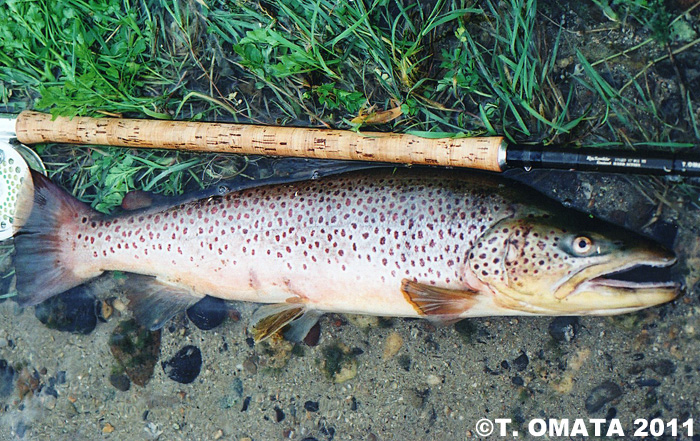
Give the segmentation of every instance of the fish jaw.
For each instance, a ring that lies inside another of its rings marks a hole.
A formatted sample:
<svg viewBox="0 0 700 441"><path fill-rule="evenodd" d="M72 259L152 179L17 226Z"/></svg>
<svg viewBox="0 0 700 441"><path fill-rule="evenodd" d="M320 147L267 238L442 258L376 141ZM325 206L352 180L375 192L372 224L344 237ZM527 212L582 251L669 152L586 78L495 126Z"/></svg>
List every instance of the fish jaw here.
<svg viewBox="0 0 700 441"><path fill-rule="evenodd" d="M575 315L612 315L625 313L659 305L674 300L680 293L680 284L669 281L635 282L615 279L614 275L636 268L666 268L672 266L678 260L671 253L661 249L634 249L628 255L636 257L621 264L617 259L602 264L585 267L556 289L554 295L556 301L551 303L553 309Z"/></svg>
<svg viewBox="0 0 700 441"><path fill-rule="evenodd" d="M611 315L633 311L666 303L676 298L680 292L680 284L668 281L636 282L613 279L614 275L636 268L648 267L663 268L672 266L676 261L676 257L667 253L655 252L646 252L647 255L616 268L612 265L584 269L580 275L584 277L569 294L565 295L562 301L591 315Z"/></svg>

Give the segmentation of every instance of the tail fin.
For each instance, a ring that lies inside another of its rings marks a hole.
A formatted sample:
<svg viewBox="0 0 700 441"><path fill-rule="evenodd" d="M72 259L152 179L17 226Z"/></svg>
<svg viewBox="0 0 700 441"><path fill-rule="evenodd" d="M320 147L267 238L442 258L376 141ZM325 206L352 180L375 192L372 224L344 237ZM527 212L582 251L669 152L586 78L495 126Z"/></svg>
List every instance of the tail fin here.
<svg viewBox="0 0 700 441"><path fill-rule="evenodd" d="M23 213L24 219L20 219L18 224L22 226L14 240L16 253L15 262L18 295L17 302L22 306L34 305L87 281L84 277L78 276L74 273L74 264L69 257L70 250L67 246L66 235L61 233L63 229L79 222L82 217L93 217L96 212L57 186L46 177L32 170L31 174L34 187L33 197L29 196L18 202L18 213Z"/></svg>

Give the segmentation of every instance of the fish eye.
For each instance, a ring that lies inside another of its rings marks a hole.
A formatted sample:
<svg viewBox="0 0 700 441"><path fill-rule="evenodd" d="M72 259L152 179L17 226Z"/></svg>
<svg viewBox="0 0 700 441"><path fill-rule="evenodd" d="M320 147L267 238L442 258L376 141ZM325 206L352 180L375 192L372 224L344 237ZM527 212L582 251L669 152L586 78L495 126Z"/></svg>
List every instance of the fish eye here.
<svg viewBox="0 0 700 441"><path fill-rule="evenodd" d="M583 255L590 253L593 248L593 242L589 237L585 236L577 236L573 241L572 246L573 250L576 254Z"/></svg>

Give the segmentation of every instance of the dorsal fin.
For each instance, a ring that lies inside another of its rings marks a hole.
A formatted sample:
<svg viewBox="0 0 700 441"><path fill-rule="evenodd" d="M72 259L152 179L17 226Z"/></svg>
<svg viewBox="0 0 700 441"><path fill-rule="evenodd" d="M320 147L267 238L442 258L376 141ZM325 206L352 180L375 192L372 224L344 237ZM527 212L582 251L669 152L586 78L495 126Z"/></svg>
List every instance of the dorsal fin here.
<svg viewBox="0 0 700 441"><path fill-rule="evenodd" d="M404 279L401 284L401 290L407 300L413 305L417 312L426 317L444 323L448 323L460 320L462 314L476 304L479 293L468 290L454 290L432 286Z"/></svg>

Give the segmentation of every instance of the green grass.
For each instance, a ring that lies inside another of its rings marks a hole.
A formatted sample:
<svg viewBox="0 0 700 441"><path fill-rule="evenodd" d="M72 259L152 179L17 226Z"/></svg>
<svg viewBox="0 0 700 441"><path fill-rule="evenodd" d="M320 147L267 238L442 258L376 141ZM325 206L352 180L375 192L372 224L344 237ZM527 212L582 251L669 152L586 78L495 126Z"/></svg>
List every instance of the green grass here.
<svg viewBox="0 0 700 441"><path fill-rule="evenodd" d="M661 115L643 77L625 76L626 88L609 81L616 62L640 52L611 53L603 60L592 60L566 30L540 12L536 0L479 1L447 0L417 4L384 0L337 2L326 0L286 0L279 2L216 0L188 1L144 0L0 0L0 102L10 113L31 108L63 115L101 115L254 122L400 131L433 136L446 133L456 135L504 134L512 142L572 143L604 146L644 144L677 147L687 145L698 132L694 111L689 113L687 128ZM110 211L129 190L142 188L172 195L237 173L246 160L229 156L51 145L38 147L53 176L99 210ZM683 49L655 36L661 18L651 3L631 0L607 6L650 27L648 40L638 48ZM401 108L401 116L378 127L360 126L350 121L359 114ZM572 66L563 69L556 64L568 55ZM690 93L685 94L685 106L691 110L695 104Z"/></svg>

